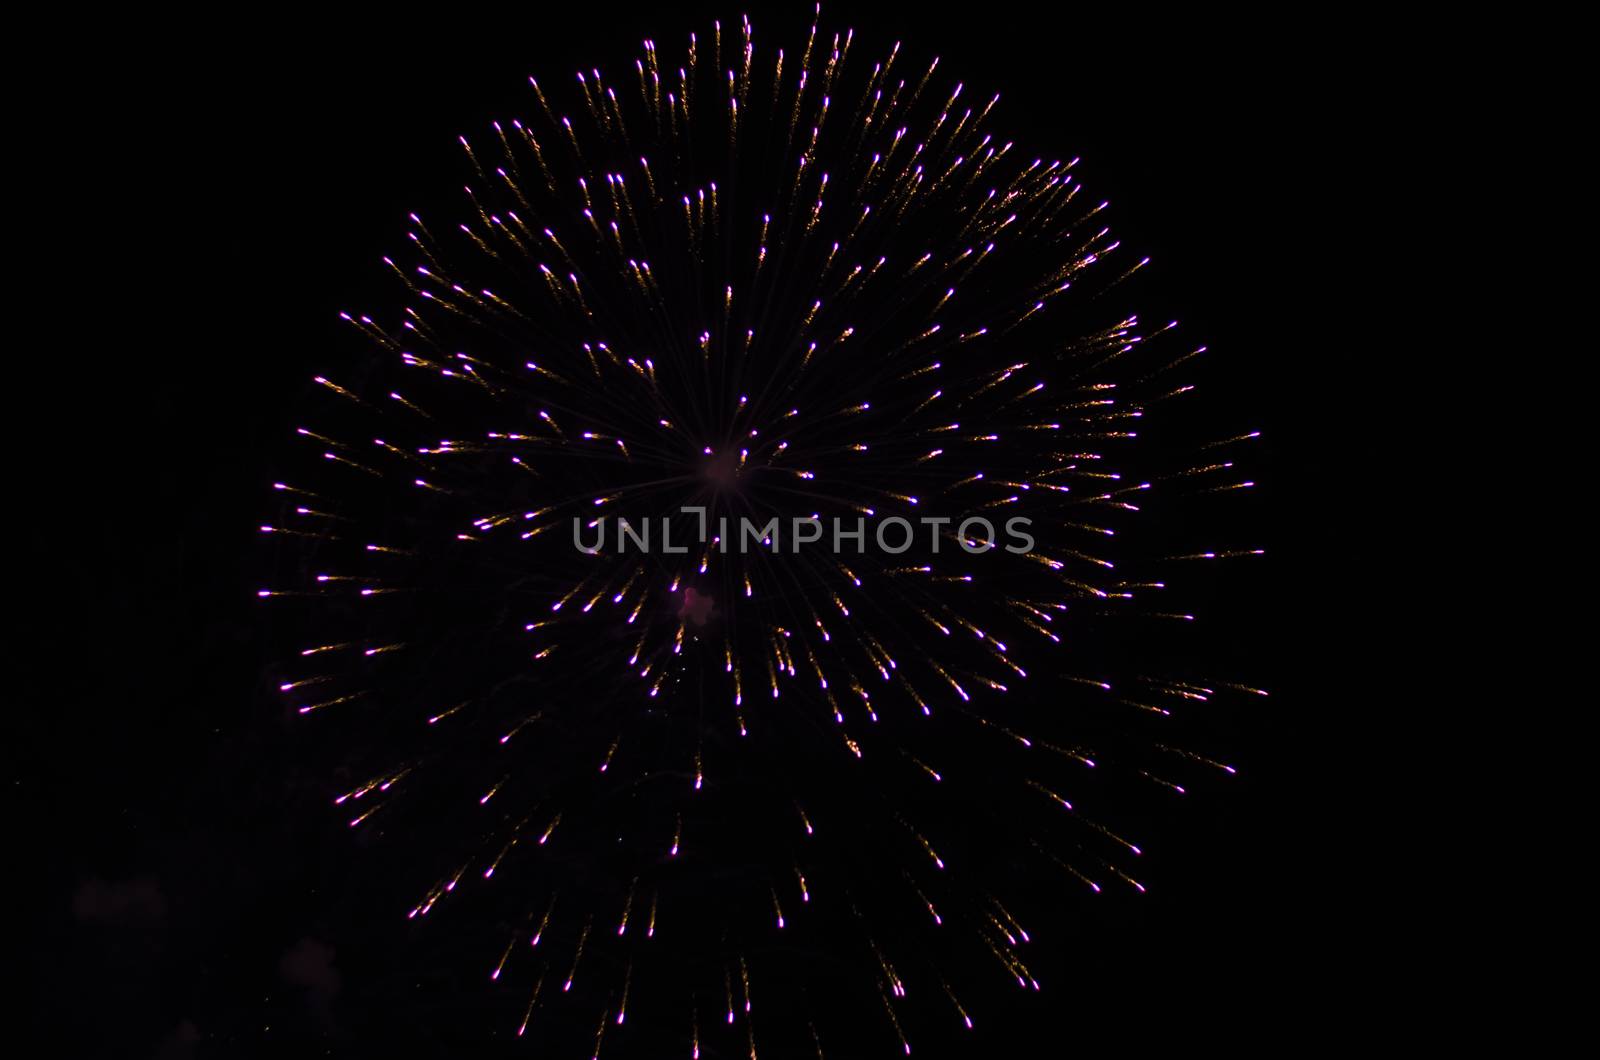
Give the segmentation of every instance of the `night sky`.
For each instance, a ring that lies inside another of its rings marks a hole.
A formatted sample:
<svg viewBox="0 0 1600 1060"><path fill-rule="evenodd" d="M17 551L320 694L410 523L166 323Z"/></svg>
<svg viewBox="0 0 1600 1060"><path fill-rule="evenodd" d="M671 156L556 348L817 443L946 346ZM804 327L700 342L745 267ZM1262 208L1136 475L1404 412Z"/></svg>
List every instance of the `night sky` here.
<svg viewBox="0 0 1600 1060"><path fill-rule="evenodd" d="M452 968L448 944L410 947L395 922L389 855L371 853L329 814L322 759L269 688L257 588L262 505L308 382L338 338L336 311L371 304L382 287L377 257L399 244L407 211L456 209L456 134L527 109L526 75L563 76L582 62L619 68L642 36L673 42L689 28L749 11L765 39L797 39L810 11L685 5L669 13L609 4L512 17L453 8L336 23L261 12L189 40L190 26L132 21L71 52L70 76L95 89L49 146L57 193L74 203L47 285L68 293L28 371L52 411L50 430L31 433L27 523L37 561L23 564L30 640L8 740L12 870L31 894L11 909L34 1020L64 1056L511 1055L504 1005L483 988L479 967ZM1297 529L1305 469L1291 448L1305 416L1330 402L1319 377L1326 338L1302 310L1328 275L1315 249L1335 225L1323 160L1350 136L1346 108L1288 30L1231 17L1086 19L986 3L943 14L919 6L830 6L823 15L875 47L895 39L943 61L978 91L1002 91L1000 124L1029 148L1079 156L1086 181L1111 201L1122 237L1152 257L1162 306L1227 360L1211 398L1221 423L1266 431L1251 526L1271 565L1218 586L1210 645L1237 673L1274 692L1261 710L1226 712L1215 735L1241 773L1169 808L1149 829L1151 894L1069 919L1040 966L1050 992L995 1002L977 1055L997 1056L1041 1027L1062 1046L1295 1041L1312 1025L1290 1017L1334 987L1323 957L1332 926L1348 915L1330 893L1353 850L1327 832L1314 779L1324 767L1328 687L1319 647L1327 630L1295 586L1311 564ZM922 1040L918 1055L942 1055L943 1042Z"/></svg>

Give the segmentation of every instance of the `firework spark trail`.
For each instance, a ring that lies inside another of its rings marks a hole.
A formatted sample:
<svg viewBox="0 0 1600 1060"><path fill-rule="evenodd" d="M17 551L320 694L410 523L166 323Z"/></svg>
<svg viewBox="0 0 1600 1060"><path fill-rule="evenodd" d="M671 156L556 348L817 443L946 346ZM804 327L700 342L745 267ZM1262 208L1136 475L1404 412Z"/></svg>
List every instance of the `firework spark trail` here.
<svg viewBox="0 0 1600 1060"><path fill-rule="evenodd" d="M735 943L804 927L842 900L892 1047L910 1050L907 996L939 996L972 1028L966 981L994 973L1037 990L1019 951L1030 940L979 865L945 858L937 789L956 788L968 815L974 776L1010 778L981 808L1044 866L1096 894L1111 882L1144 891L1122 865L1141 848L1079 806L1073 793L1103 763L1166 793L1233 766L1144 735L1140 723L1259 690L1177 674L1108 673L1073 645L1090 623L1193 619L1153 601L1193 563L1245 560L1261 550L1229 541L1156 556L1122 544L1147 506L1251 488L1236 468L1255 433L1218 429L1188 448L1140 445L1144 419L1195 389L1180 377L1200 353L1172 322L1148 326L1104 297L1147 263L1126 253L1069 160L1029 156L989 125L996 103L891 49L866 61L850 35L813 30L801 54L762 49L748 20L691 37L680 65L645 41L633 85L584 69L563 94L532 80L533 113L460 138L469 174L460 221L409 224L410 261L383 259L403 291L392 319L342 314L378 355L317 379L316 415L298 430L306 469L274 487L280 513L261 531L284 542L283 579L260 591L315 631L286 663L281 690L295 710L349 746L366 779L337 797L352 828L413 819L446 848L408 915L421 918L458 892L519 877L522 931L487 954L494 976L518 981L517 1034L527 1031L546 969L571 962L561 989L600 1045L623 1041L652 993L671 998L698 1055L701 1006L721 1004L755 1055L750 990L759 973ZM802 548L786 540L794 519L874 521L894 515L917 527L905 553ZM660 929L738 968L737 979L677 977L652 963ZM751 847L712 913L684 895L697 856ZM963 521L988 514L1030 518L1036 546L1026 554L977 548ZM692 547L578 552L570 532L622 527ZM874 930L883 910L917 913L917 932L964 933L963 956L940 960L908 931ZM782 529L739 551L740 518ZM871 850L887 869L867 877L841 849ZM611 885L575 881L571 864L603 865ZM687 506L706 508L704 542Z"/></svg>

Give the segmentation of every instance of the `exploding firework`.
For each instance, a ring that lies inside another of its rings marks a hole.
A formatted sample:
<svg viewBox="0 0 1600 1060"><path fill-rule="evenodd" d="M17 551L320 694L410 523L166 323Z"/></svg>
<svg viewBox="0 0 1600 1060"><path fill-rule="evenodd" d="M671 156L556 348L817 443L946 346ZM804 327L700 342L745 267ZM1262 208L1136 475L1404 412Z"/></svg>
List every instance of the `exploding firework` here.
<svg viewBox="0 0 1600 1060"><path fill-rule="evenodd" d="M1234 459L1255 432L1215 430L1189 444L1146 438L1147 422L1191 392L1184 370L1202 353L1171 321L1148 326L1122 299L1144 261L1124 250L1070 160L1031 156L992 129L997 103L892 48L863 60L851 33L812 33L797 51L758 49L749 21L696 36L671 60L649 40L624 79L584 69L561 91L530 81L529 114L463 137L467 207L458 222L411 216L406 254L383 259L399 295L384 314L345 313L364 353L323 377L299 434L306 458L277 484L276 579L259 595L285 611L282 694L349 777L332 799L348 824L404 848L417 891L396 921L457 920L507 1004L504 1029L609 1051L676 1041L685 1055L795 1044L842 1056L912 1049L911 1039L982 1022L972 997L999 982L1038 991L1017 880L1048 877L1060 903L1142 883L1103 773L1171 794L1223 764L1162 734L1161 722L1220 697L1265 694L1209 674L1161 669L1165 631L1194 617L1161 601L1186 566L1260 552L1236 542L1173 551L1143 527L1152 506L1249 488Z"/></svg>

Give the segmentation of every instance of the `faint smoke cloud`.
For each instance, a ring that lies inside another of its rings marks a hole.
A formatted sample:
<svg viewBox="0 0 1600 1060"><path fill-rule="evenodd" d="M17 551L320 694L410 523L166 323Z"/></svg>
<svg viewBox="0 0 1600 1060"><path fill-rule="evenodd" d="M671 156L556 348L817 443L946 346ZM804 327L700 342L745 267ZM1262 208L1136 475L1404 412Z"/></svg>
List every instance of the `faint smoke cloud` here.
<svg viewBox="0 0 1600 1060"><path fill-rule="evenodd" d="M319 1000L330 1000L341 988L341 976L333 965L335 951L332 946L310 937L301 939L285 953L280 962L280 973L288 983L305 988Z"/></svg>
<svg viewBox="0 0 1600 1060"><path fill-rule="evenodd" d="M80 922L105 925L126 925L160 920L165 914L165 900L158 883L153 877L145 876L124 881L88 880L80 885L73 899L73 913Z"/></svg>

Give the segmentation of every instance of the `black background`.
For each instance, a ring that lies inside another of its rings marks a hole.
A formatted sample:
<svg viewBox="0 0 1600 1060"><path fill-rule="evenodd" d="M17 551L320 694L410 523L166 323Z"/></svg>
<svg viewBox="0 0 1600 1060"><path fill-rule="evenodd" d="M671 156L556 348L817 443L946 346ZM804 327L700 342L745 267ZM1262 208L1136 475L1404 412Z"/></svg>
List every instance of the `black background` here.
<svg viewBox="0 0 1600 1060"><path fill-rule="evenodd" d="M33 541L21 577L33 596L7 779L15 821L12 874L26 881L23 965L35 991L33 1018L71 1055L455 1055L480 1032L473 1004L422 998L400 1011L385 1002L399 942L364 902L359 860L297 761L294 731L262 686L251 557L262 494L297 397L335 337L337 309L361 307L409 209L456 202L456 135L526 110L525 76L563 77L580 63L618 66L645 35L665 43L749 9L679 5L668 11L599 4L510 15L453 8L339 20L243 11L218 24L126 20L66 46L38 83L61 107L41 148L37 211L52 248L29 271L47 338L26 345L27 408L25 518ZM900 39L918 55L937 54L977 92L1003 91L1000 125L1022 143L1075 156L1126 240L1151 256L1166 306L1227 360L1229 424L1268 432L1258 471L1270 576L1247 580L1237 633L1272 704L1228 734L1242 777L1182 807L1163 836L1155 891L1071 939L1072 989L1019 1012L1065 1043L1298 1041L1327 1034L1329 997L1362 994L1344 979L1341 934L1364 917L1343 885L1362 842L1338 824L1324 776L1361 704L1333 703L1337 671L1362 634L1334 629L1341 604L1323 597L1316 524L1342 496L1337 477L1303 445L1359 354L1333 348L1325 312L1338 271L1327 248L1350 240L1343 161L1359 147L1381 57L1352 64L1339 43L1358 26L1137 12L1128 17L987 3L946 10L910 5L829 6L824 24L856 27L858 48ZM799 39L808 8L750 11L760 40ZM997 1055L1027 1032L992 1025L978 1055ZM286 982L283 960L295 952L311 970ZM328 946L336 981L307 949Z"/></svg>

